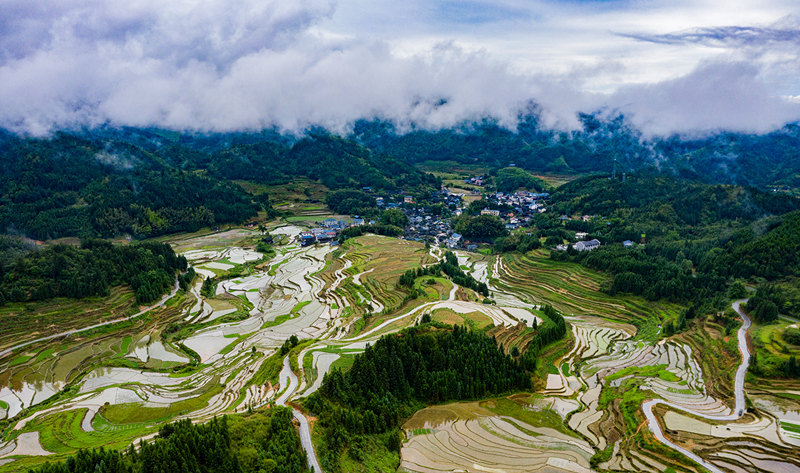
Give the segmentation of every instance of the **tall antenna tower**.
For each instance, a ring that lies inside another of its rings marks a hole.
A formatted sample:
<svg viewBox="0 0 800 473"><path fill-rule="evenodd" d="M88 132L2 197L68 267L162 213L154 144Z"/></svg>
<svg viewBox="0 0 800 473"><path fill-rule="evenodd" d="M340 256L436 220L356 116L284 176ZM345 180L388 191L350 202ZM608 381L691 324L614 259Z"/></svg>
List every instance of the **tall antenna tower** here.
<svg viewBox="0 0 800 473"><path fill-rule="evenodd" d="M612 180L615 180L616 178L616 170L617 160L615 157L613 161L612 174Z"/></svg>

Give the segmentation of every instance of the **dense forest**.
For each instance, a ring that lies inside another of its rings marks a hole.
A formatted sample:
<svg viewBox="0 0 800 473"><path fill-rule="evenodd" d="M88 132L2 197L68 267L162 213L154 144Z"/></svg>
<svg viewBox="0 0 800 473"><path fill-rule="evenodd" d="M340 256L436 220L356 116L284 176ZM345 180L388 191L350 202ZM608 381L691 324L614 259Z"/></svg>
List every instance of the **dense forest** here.
<svg viewBox="0 0 800 473"><path fill-rule="evenodd" d="M541 125L538 108L532 107L528 112L520 115L518 124L511 130L489 120L464 124L458 127L433 131L422 130L400 131L392 123L381 121L363 121L356 123L351 137L372 149L412 163L428 161L451 161L500 168L513 164L532 171L562 173L609 172L616 166L618 172L636 172L654 167L662 172L712 183L740 184L762 188L770 186L787 186L800 189L800 125L790 124L779 130L761 135L723 132L697 138L676 136L664 137L645 137L621 115L579 114L580 127L571 131L555 130Z"/></svg>
<svg viewBox="0 0 800 473"><path fill-rule="evenodd" d="M101 449L79 451L64 462L46 463L31 473L152 473L175 472L222 473L307 473L306 457L301 448L298 434L292 423L292 411L282 406L241 416L216 418L205 424L193 424L187 419L163 426L152 442L142 441L137 450L132 446L124 452Z"/></svg>
<svg viewBox="0 0 800 473"><path fill-rule="evenodd" d="M0 230L15 230L37 239L56 238L66 236L107 237L125 233L137 236L150 236L179 231L192 231L202 227L225 222L236 222L255 216L259 206L236 185L213 177L208 172L181 168L156 155L123 143L104 143L67 135L59 135L50 140L16 139L0 147Z"/></svg>
<svg viewBox="0 0 800 473"><path fill-rule="evenodd" d="M546 244L553 246L581 230L604 244L592 252L552 251L551 257L558 260L571 260L614 275L608 290L611 294L619 292L638 294L652 300L663 298L688 304L687 310L677 322L678 327L666 326L665 331L680 330L686 326L686 320L700 314L724 310L728 291L735 279L755 281L775 281L800 275L800 199L780 194L772 194L741 186L710 185L695 181L647 173L613 181L605 177L589 177L576 180L559 188L552 197L553 215L540 218L537 223L539 235L548 236ZM780 289L772 289L769 296L757 297L756 319L772 320ZM638 243L627 249L621 244L624 239ZM557 214L575 217L562 223Z"/></svg>
<svg viewBox="0 0 800 473"><path fill-rule="evenodd" d="M360 460L365 435L381 434L389 450L398 451L401 443L397 429L402 418L407 417L425 404L463 399L475 399L510 391L530 388L530 377L512 357L504 353L493 338L458 326L448 329L435 328L428 324L407 329L399 334L384 336L357 357L351 369L345 373L335 370L325 376L322 387L305 401L305 406L320 418L316 428L322 429L323 443L319 451L323 468L326 472L335 473L341 471L339 457L345 454Z"/></svg>
<svg viewBox="0 0 800 473"><path fill-rule="evenodd" d="M573 259L593 268L608 271L616 275L612 291L631 292L653 299L691 300L704 287L716 292L724 287L730 277L750 278L756 276L772 279L798 272L798 241L795 237L800 226L800 199L782 195L773 195L737 186L711 185L666 176L646 175L628 177L625 182L598 177L580 179L562 187L552 196L554 215L590 215L588 219L570 220L564 223L564 230L585 231L605 244L597 250L581 254L570 252L557 254L553 257ZM620 243L625 239L639 243L643 238L646 244L624 249ZM550 221L556 233L561 232L561 224Z"/></svg>
<svg viewBox="0 0 800 473"><path fill-rule="evenodd" d="M18 231L38 240L63 236L102 237L124 234L144 237L250 219L261 209L272 211L267 194L249 195L230 180L246 180L266 184L286 183L299 176L317 180L332 190L369 188L378 191L402 190L418 197L441 184L435 177L418 171L411 165L431 160L476 164L496 169L495 182L501 192L522 187L540 191L547 186L528 172L608 172L615 168L619 174L651 170L710 183L739 184L763 189L770 186L800 189L800 126L790 125L766 135L722 133L702 138L644 138L622 116L610 117L582 114L580 129L567 132L541 127L537 109L531 108L512 130L487 120L450 129L402 132L387 122L358 122L347 138L335 137L323 131L310 132L301 138L267 130L256 133L187 134L154 129L100 128L42 139L24 138L0 131L0 232Z"/></svg>
<svg viewBox="0 0 800 473"><path fill-rule="evenodd" d="M111 286L126 285L135 290L137 303L146 303L156 300L171 288L175 280L175 272L187 270L187 260L182 256L177 256L168 244L146 242L130 245L114 245L109 242L100 240L86 240L78 248L67 245L55 245L43 249L28 252L13 259L0 262L0 304L10 301L21 302L47 299L55 297L78 298L107 295Z"/></svg>
<svg viewBox="0 0 800 473"><path fill-rule="evenodd" d="M228 144L226 135L216 136L217 147L209 145L210 138L195 140L188 136L165 133L149 133L145 130L108 131L95 130L79 134L60 134L48 139L27 139L0 133L0 232L19 232L36 239L48 239L66 236L107 237L123 234L145 237L182 231L193 231L203 227L244 221L255 216L260 209L274 215L267 193L250 195L230 180L248 180L264 184L286 183L297 177L306 177L320 182L331 189L356 189L395 190L401 188L420 193L438 187L438 180L399 161L371 151L354 142L322 134L314 135L289 143L284 140Z"/></svg>

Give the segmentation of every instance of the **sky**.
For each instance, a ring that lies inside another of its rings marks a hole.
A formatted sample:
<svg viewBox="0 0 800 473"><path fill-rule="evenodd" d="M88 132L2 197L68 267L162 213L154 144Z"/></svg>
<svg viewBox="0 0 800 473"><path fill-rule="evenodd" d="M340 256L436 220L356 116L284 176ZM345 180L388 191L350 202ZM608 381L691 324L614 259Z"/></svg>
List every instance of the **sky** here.
<svg viewBox="0 0 800 473"><path fill-rule="evenodd" d="M318 125L344 134L357 119L393 120L400 129L439 129L489 117L512 129L521 112L538 109L547 128L570 130L579 126L577 113L622 114L647 136L694 135L726 130L764 134L800 117L800 2L781 0L566 0L336 0L170 0L3 0L0 4L0 127L39 137L57 130L106 125L155 127L203 131L232 131L274 128L293 133Z"/></svg>

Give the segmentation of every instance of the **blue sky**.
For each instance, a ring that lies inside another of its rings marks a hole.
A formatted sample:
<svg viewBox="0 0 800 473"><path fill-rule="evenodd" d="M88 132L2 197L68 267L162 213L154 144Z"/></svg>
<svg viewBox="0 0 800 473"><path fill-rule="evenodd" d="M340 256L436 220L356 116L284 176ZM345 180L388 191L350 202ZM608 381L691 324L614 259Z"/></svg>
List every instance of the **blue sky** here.
<svg viewBox="0 0 800 473"><path fill-rule="evenodd" d="M316 124L345 132L356 118L388 118L400 124L439 128L489 116L512 128L520 110L539 103L547 126L566 130L577 126L576 112L623 113L647 134L704 133L723 129L764 132L800 118L800 6L797 1L640 0L596 1L508 0L489 1L423 0L243 0L233 3L220 0L140 0L133 2L106 0L3 0L0 11L0 126L23 132L43 135L57 129L108 124L207 130L241 130L275 126L293 132Z"/></svg>

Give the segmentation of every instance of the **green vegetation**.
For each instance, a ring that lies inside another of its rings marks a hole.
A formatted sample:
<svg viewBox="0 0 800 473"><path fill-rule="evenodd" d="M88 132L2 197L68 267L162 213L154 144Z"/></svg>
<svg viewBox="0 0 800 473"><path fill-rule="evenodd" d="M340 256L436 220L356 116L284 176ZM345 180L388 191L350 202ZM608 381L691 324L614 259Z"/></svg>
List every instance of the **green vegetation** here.
<svg viewBox="0 0 800 473"><path fill-rule="evenodd" d="M292 424L292 414L288 408L276 407L270 410L227 418L215 419L205 424L194 425L187 419L163 426L152 442L142 441L136 450L132 445L123 452L111 449L80 450L64 462L45 464L31 471L35 473L94 473L98 471L106 471L122 473L142 473L160 471L201 471L207 473L255 473L264 472L287 473L302 473L307 471L306 457L301 448L299 437Z"/></svg>
<svg viewBox="0 0 800 473"><path fill-rule="evenodd" d="M751 339L756 348L756 353L751 359L751 372L756 375L767 377L795 377L800 376L800 367L797 358L800 353L800 331L788 322L780 320L767 324L756 324L751 331L752 335Z"/></svg>
<svg viewBox="0 0 800 473"><path fill-rule="evenodd" d="M795 433L800 433L800 425L784 421L781 421L781 427L785 430Z"/></svg>
<svg viewBox="0 0 800 473"><path fill-rule="evenodd" d="M407 271L400 277L399 284L408 288L413 288L415 284L416 279L426 276L439 276L442 272L449 277L454 283L466 288L472 289L485 297L489 297L489 290L485 283L476 281L471 274L466 273L459 267L457 257L452 251L447 251L444 258L440 262L436 264Z"/></svg>
<svg viewBox="0 0 800 473"><path fill-rule="evenodd" d="M397 429L402 418L407 417L423 403L475 398L530 387L530 378L515 361L498 347L494 340L480 333L456 326L449 330L436 329L430 324L406 329L398 335L384 336L358 356L347 373L335 370L326 375L321 388L303 403L310 410L319 415L318 429L322 430L322 442L319 449L323 468L331 472L344 471L344 462L349 457L357 459L363 453L361 444L382 435L386 443L384 449L397 452L400 445Z"/></svg>
<svg viewBox="0 0 800 473"><path fill-rule="evenodd" d="M299 313L300 310L307 305L311 303L311 301L301 301L292 308L290 312L292 315Z"/></svg>
<svg viewBox="0 0 800 473"><path fill-rule="evenodd" d="M370 233L385 236L396 237L403 234L403 229L392 225L373 224L371 225L366 225L352 226L345 229L340 232L340 240L357 237Z"/></svg>
<svg viewBox="0 0 800 473"><path fill-rule="evenodd" d="M641 406L648 397L652 397L652 393L640 389L643 382L641 378L631 377L617 387L612 387L609 385L605 385L601 393L598 405L599 409L608 409L610 404L616 399L620 399L619 406L625 422L625 427L628 433L635 433L643 418L641 411Z"/></svg>
<svg viewBox="0 0 800 473"><path fill-rule="evenodd" d="M541 179L534 176L526 170L516 167L500 168L496 173L494 180L497 191L507 193L512 193L522 188L531 191L540 192L538 191L549 190L549 186Z"/></svg>
<svg viewBox="0 0 800 473"><path fill-rule="evenodd" d="M520 360L521 365L530 371L536 371L542 350L552 343L564 338L567 333L567 325L562 315L550 305L546 305L541 309L544 316L544 321L535 328L535 335L525 347L525 350ZM551 374L558 374L557 368L553 365L551 359L550 364L555 372Z"/></svg>
<svg viewBox="0 0 800 473"><path fill-rule="evenodd" d="M750 298L746 306L747 310L756 322L763 323L768 323L775 322L778 318L779 312L786 313L787 302L783 293L778 286L771 284L763 284L758 287L755 294Z"/></svg>
<svg viewBox="0 0 800 473"><path fill-rule="evenodd" d="M517 251L525 253L542 247L538 232L526 228L515 231L507 237L500 237L494 240L494 249L500 253Z"/></svg>
<svg viewBox="0 0 800 473"><path fill-rule="evenodd" d="M375 152L353 141L317 133L288 145L286 140L274 135L256 135L243 141L223 135L203 137L131 129L119 130L107 129L75 134L60 133L53 138L37 139L4 135L0 158L0 195L6 196L0 204L0 228L15 228L35 238L46 239L68 236L91 237L112 237L124 234L147 237L177 232L193 232L205 227L275 216L265 185L285 184L297 178L304 178L332 190L368 187L378 190L396 190L399 186L423 196L440 185L437 179L397 160ZM239 185L233 182L254 181L251 185ZM312 191L304 197L312 201Z"/></svg>
<svg viewBox="0 0 800 473"><path fill-rule="evenodd" d="M203 281L200 292L203 297L210 298L214 297L217 287L219 281L215 278L208 277Z"/></svg>
<svg viewBox="0 0 800 473"><path fill-rule="evenodd" d="M635 324L640 330L638 335L649 341L657 340L659 336L659 320L666 321L678 320L682 311L682 306L664 300L648 301L640 297L627 294L610 295L603 290L610 284L608 275L571 262L557 261L548 257L548 253L542 250L536 250L526 254L508 253L499 256L504 262L503 272L500 279L493 279L492 284L500 288L518 292L535 303L551 305L562 314L571 315L591 315Z"/></svg>
<svg viewBox="0 0 800 473"><path fill-rule="evenodd" d="M539 409L533 410L525 406L535 399L534 395L518 394L507 398L498 398L480 402L480 406L485 408L498 415L511 417L532 426L550 428L572 437L581 438L578 434L570 429L565 425L564 418L557 412L549 408Z"/></svg>
<svg viewBox="0 0 800 473"><path fill-rule="evenodd" d="M64 245L57 245L21 256L9 265L0 264L0 305L6 301L21 302L43 300L58 297L81 298L100 295L107 296L112 286L125 285L134 288L137 302L144 303L156 300L173 285L175 271L187 270L187 260L182 256L177 256L169 245L157 243L143 243L127 246L118 246L101 240L90 240L82 243L80 248Z"/></svg>
<svg viewBox="0 0 800 473"><path fill-rule="evenodd" d="M10 362L8 366L11 367L19 365L24 363L33 358L32 356L28 355L24 355L15 358Z"/></svg>
<svg viewBox="0 0 800 473"><path fill-rule="evenodd" d="M398 209L394 208L392 209L388 209L382 212L379 218L379 222L384 225L389 225L402 228L409 224L409 220L405 213Z"/></svg>
<svg viewBox="0 0 800 473"><path fill-rule="evenodd" d="M680 381L680 379L673 373L665 369L667 365L665 364L659 364L661 365L639 366L630 366L605 377L606 381L611 381L628 376L641 377L657 377L665 381L674 382Z"/></svg>
<svg viewBox="0 0 800 473"><path fill-rule="evenodd" d="M455 232L461 233L464 237L481 241L493 240L499 237L506 236L508 232L503 221L498 217L491 215L480 215L473 217L463 213L462 215L453 219L451 224Z"/></svg>
<svg viewBox="0 0 800 473"><path fill-rule="evenodd" d="M197 154L183 153L171 146L148 149L118 140L102 140L59 133L51 139L10 138L0 151L0 159L5 165L0 168L0 195L6 196L0 205L0 228L16 228L35 238L44 239L68 236L91 237L111 237L125 233L145 237L181 231L195 231L201 228L226 222L237 222L255 216L259 207L237 186L203 172L195 172Z"/></svg>
<svg viewBox="0 0 800 473"><path fill-rule="evenodd" d="M197 396L180 400L161 407L145 407L138 403L115 404L104 406L98 411L105 419L114 424L147 423L167 421L177 416L191 412L207 406L210 398L223 390L218 383L211 382L202 388Z"/></svg>
<svg viewBox="0 0 800 473"><path fill-rule="evenodd" d="M541 111L533 106L519 116L519 122L511 128L490 119L433 131L421 130L406 132L390 122L377 120L358 123L353 135L374 150L411 163L421 163L420 168L434 172L455 170L477 174L511 165L537 172L564 173L600 172L607 173L616 166L617 172L639 173L657 167L664 172L686 176L712 183L739 184L762 188L772 185L782 185L792 188L800 187L798 152L800 148L800 130L795 123L769 133L748 134L723 131L702 137L645 137L621 114L608 115L604 112L578 115L581 126L567 134L542 125Z"/></svg>
<svg viewBox="0 0 800 473"><path fill-rule="evenodd" d="M353 214L366 215L372 215L378 212L375 198L367 193L357 190L340 190L328 194L325 200L327 205L336 213L349 215Z"/></svg>
<svg viewBox="0 0 800 473"><path fill-rule="evenodd" d="M258 386L267 384L267 382L277 384L280 371L282 370L284 354L277 352L275 352L265 360L260 366L258 370L251 379L251 383Z"/></svg>
<svg viewBox="0 0 800 473"><path fill-rule="evenodd" d="M767 194L756 190L732 186L714 186L672 177L644 173L623 181L594 177L579 179L561 187L553 194L554 215L595 215L590 219L566 221L563 228L553 217L540 217L537 224L545 234L562 238L569 237L569 231L584 231L601 240L603 246L593 251L553 251L550 256L558 261L571 260L591 268L609 272L614 276L606 290L609 294L626 293L641 295L649 300L665 299L690 305L673 324L665 324L665 334L686 329L686 322L697 316L724 310L727 303L728 286L736 278L776 278L800 275L800 242L796 237L800 227L800 200L785 196ZM778 308L765 301L759 303L755 317L775 319ZM619 244L623 240L638 241L646 239L646 245L626 248ZM741 283L734 292L741 294Z"/></svg>

